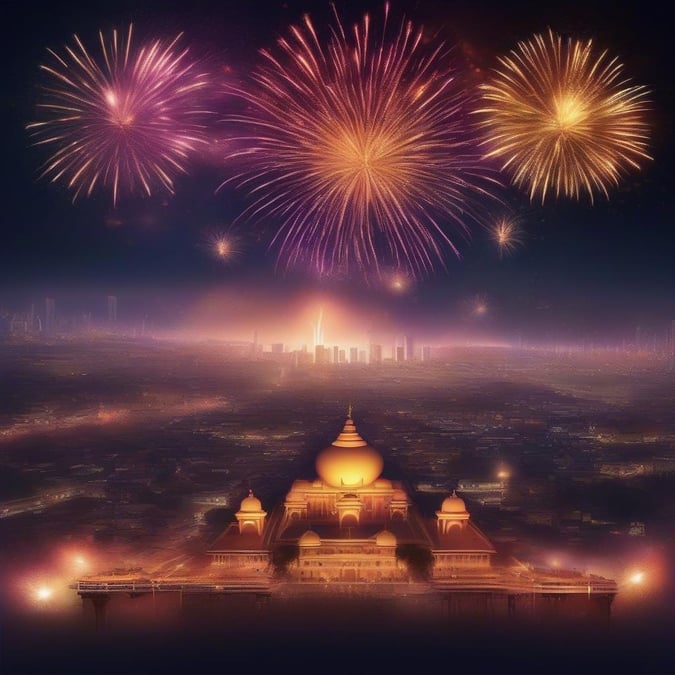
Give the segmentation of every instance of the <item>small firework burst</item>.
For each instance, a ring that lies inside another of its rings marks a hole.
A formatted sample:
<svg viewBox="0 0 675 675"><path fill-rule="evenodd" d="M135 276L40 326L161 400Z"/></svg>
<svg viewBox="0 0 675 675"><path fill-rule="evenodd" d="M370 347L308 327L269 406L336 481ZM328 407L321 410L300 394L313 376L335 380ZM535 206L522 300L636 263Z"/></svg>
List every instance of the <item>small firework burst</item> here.
<svg viewBox="0 0 675 675"><path fill-rule="evenodd" d="M493 226L491 232L492 238L495 242L497 246L500 258L513 253L517 248L523 244L522 232L518 220L512 217L502 216Z"/></svg>
<svg viewBox="0 0 675 675"><path fill-rule="evenodd" d="M241 241L239 237L231 231L219 229L207 231L204 237L204 248L212 257L224 263L231 263L238 258L241 253Z"/></svg>

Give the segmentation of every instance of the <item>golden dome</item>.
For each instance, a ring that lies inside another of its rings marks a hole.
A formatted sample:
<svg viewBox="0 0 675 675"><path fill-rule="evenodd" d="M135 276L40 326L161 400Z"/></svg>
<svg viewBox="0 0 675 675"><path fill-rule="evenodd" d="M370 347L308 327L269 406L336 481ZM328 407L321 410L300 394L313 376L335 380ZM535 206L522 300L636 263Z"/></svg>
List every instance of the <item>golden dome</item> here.
<svg viewBox="0 0 675 675"><path fill-rule="evenodd" d="M338 488L367 486L373 483L381 474L383 467L383 460L380 454L373 448L358 434L352 419L348 417L342 431L334 442L320 453L316 460L316 470L321 479L330 486Z"/></svg>
<svg viewBox="0 0 675 675"><path fill-rule="evenodd" d="M395 547L397 544L397 540L394 534L387 530L381 530L376 536L376 545L380 546Z"/></svg>
<svg viewBox="0 0 675 675"><path fill-rule="evenodd" d="M452 495L446 498L443 502L441 508L441 513L467 513L465 502L461 498L456 495L455 491L453 491Z"/></svg>
<svg viewBox="0 0 675 675"><path fill-rule="evenodd" d="M246 498L242 500L240 507L240 512L258 512L262 511L262 505L259 499L255 498L252 491L253 490L249 490L249 494Z"/></svg>
<svg viewBox="0 0 675 675"><path fill-rule="evenodd" d="M316 547L321 546L321 540L318 534L312 530L308 530L299 538L298 545L302 547Z"/></svg>

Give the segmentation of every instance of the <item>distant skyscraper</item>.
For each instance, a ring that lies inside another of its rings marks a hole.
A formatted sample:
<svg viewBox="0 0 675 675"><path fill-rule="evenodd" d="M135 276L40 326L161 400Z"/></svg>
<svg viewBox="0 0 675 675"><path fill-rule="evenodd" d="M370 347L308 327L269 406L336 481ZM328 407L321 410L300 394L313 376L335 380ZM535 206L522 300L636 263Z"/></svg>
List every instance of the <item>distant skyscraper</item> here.
<svg viewBox="0 0 675 675"><path fill-rule="evenodd" d="M280 354L284 352L284 344L282 343L273 343L271 346L271 352L275 354Z"/></svg>
<svg viewBox="0 0 675 675"><path fill-rule="evenodd" d="M382 364L382 344L370 344L370 364Z"/></svg>
<svg viewBox="0 0 675 675"><path fill-rule="evenodd" d="M403 362L405 359L405 350L404 346L397 346L395 349L395 358L396 362Z"/></svg>
<svg viewBox="0 0 675 675"><path fill-rule="evenodd" d="M338 363L339 361L339 348L336 344L333 348L333 355L332 362L334 363Z"/></svg>
<svg viewBox="0 0 675 675"><path fill-rule="evenodd" d="M431 347L427 345L422 348L422 360L426 362L431 360Z"/></svg>
<svg viewBox="0 0 675 675"><path fill-rule="evenodd" d="M251 347L252 352L251 353L251 358L255 360L256 359L258 358L258 335L257 331L254 331L253 340Z"/></svg>
<svg viewBox="0 0 675 675"><path fill-rule="evenodd" d="M351 348L350 349L350 363L357 363L358 361L358 348L354 347L353 347Z"/></svg>
<svg viewBox="0 0 675 675"><path fill-rule="evenodd" d="M346 352L343 348L339 350L338 358L338 362L341 363L345 363L346 361Z"/></svg>
<svg viewBox="0 0 675 675"><path fill-rule="evenodd" d="M314 363L321 365L325 365L330 363L330 349L325 347L324 345L316 345L315 350L315 356Z"/></svg>
<svg viewBox="0 0 675 675"><path fill-rule="evenodd" d="M415 359L414 348L414 338L410 335L406 335L404 338L404 342L405 360L410 361Z"/></svg>
<svg viewBox="0 0 675 675"><path fill-rule="evenodd" d="M116 324L117 320L117 296L113 295L107 295L107 302L108 324L112 325Z"/></svg>
<svg viewBox="0 0 675 675"><path fill-rule="evenodd" d="M367 361L367 355L366 350L359 350L358 361L362 363L366 363Z"/></svg>
<svg viewBox="0 0 675 675"><path fill-rule="evenodd" d="M56 328L55 309L55 300L52 298L45 298L45 323L44 330L45 334L50 335L54 333Z"/></svg>

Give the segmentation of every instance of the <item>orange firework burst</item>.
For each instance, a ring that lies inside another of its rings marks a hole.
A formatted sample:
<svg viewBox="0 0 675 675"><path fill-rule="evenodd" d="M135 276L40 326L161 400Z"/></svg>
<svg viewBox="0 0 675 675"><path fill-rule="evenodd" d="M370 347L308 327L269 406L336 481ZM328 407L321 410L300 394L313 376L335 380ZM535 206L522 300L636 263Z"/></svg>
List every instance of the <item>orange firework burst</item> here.
<svg viewBox="0 0 675 675"><path fill-rule="evenodd" d="M519 246L523 243L520 227L516 219L504 216L496 222L492 228L492 237L496 243L498 248L500 257L510 254Z"/></svg>
<svg viewBox="0 0 675 675"><path fill-rule="evenodd" d="M218 229L214 229L207 232L204 237L204 246L211 256L224 263L231 263L241 254L239 238L233 232Z"/></svg>
<svg viewBox="0 0 675 675"><path fill-rule="evenodd" d="M245 112L229 117L228 122L243 131L236 141L245 146L234 155L246 161L244 169L230 180L251 189L255 200L246 214L274 218L280 225L275 237L282 267L306 264L321 274L343 269L380 273L383 267L391 266L413 275L429 272L448 250L458 252L447 231L449 224L466 236L469 219L481 219L476 197L488 196L498 183L482 162L472 126L468 122L468 94L449 66L448 49L443 45L426 47L422 32L406 21L392 35L387 27L388 5L381 37L373 38L369 15L349 33L337 19L329 40L320 38L308 16L301 27L292 27L290 37L279 39L279 54L263 50L264 63L253 75L252 86L233 87L233 92L246 103Z"/></svg>
<svg viewBox="0 0 675 675"><path fill-rule="evenodd" d="M526 188L532 201L538 196L543 203L549 193L577 199L585 192L592 200L597 191L608 197L608 188L616 184L627 171L640 168L641 163L650 158L647 152L648 126L646 118L648 106L645 87L631 85L622 75L623 66L615 58L610 59L605 51L597 54L592 43L563 38L550 30L547 35L537 34L528 42L520 42L510 55L499 59L500 66L489 81L481 86L484 107L479 111L486 134L487 158L498 158L517 186Z"/></svg>

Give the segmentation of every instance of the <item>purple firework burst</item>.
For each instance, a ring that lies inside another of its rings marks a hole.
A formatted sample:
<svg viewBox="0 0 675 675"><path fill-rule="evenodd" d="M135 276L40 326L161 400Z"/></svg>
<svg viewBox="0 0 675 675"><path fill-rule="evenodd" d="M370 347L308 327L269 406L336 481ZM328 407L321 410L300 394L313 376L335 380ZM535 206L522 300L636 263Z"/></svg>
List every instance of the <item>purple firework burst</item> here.
<svg viewBox="0 0 675 675"><path fill-rule="evenodd" d="M187 160L194 151L207 142L206 123L208 113L200 103L201 95L209 84L207 76L188 55L188 49L177 47L181 34L170 41L153 40L135 47L132 40L133 28L131 24L125 38L114 29L109 40L99 31L100 58L95 59L76 34L73 46L66 46L63 56L49 49L55 63L41 66L48 76L38 107L38 120L26 126L36 144L48 146L53 152L41 168L41 177L49 177L52 182L63 181L74 193L73 202L81 195L91 195L96 188L106 187L112 189L113 203L117 202L120 192L142 192L148 195L158 186L172 193L175 174L186 172Z"/></svg>

